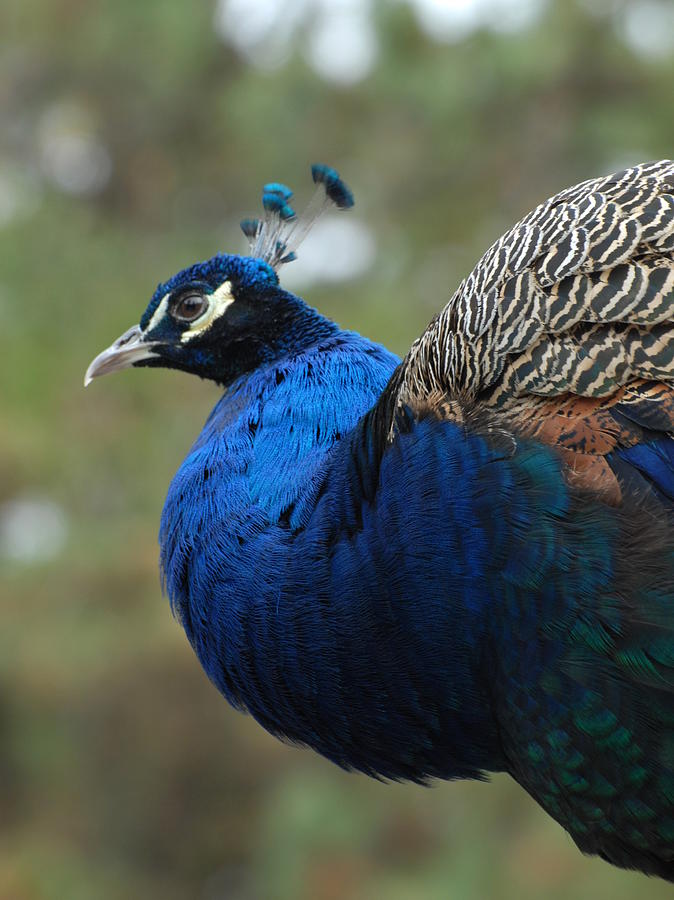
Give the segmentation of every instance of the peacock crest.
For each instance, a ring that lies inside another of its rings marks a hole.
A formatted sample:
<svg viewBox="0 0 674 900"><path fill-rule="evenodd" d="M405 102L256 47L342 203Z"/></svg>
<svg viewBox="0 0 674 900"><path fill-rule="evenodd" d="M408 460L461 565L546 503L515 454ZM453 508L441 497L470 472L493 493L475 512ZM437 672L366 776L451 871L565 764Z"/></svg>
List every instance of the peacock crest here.
<svg viewBox="0 0 674 900"><path fill-rule="evenodd" d="M273 182L264 185L262 195L264 214L263 218L246 218L241 221L240 226L249 243L250 255L263 260L276 271L283 265L296 259L296 251L318 218L331 206L344 211L354 206L353 194L335 169L323 164L312 164L311 169L312 178L317 188L305 211L299 217L290 203L294 192L284 184Z"/></svg>

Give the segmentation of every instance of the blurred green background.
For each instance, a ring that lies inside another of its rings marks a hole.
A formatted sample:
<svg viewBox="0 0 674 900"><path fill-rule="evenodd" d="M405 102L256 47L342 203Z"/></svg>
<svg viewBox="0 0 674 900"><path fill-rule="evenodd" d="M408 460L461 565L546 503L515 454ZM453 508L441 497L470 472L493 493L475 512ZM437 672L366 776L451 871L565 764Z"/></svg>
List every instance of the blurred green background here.
<svg viewBox="0 0 674 900"><path fill-rule="evenodd" d="M125 0L1 0L0 21L0 896L4 900L107 900L111 898L202 898L206 900L440 900L671 897L671 886L583 858L560 828L505 776L490 784L384 785L341 772L307 751L284 747L224 703L203 675L158 588L156 531L166 486L218 395L217 388L175 372L131 371L82 389L83 372L92 357L138 319L157 282L192 261L244 247L237 219L257 211L263 181L285 180L309 198L308 163L318 160L337 166L357 194L355 211L319 224L283 280L332 317L403 353L493 238L540 200L575 181L674 152L674 3L668 2L504 0L330 0L203 0L195 3Z"/></svg>

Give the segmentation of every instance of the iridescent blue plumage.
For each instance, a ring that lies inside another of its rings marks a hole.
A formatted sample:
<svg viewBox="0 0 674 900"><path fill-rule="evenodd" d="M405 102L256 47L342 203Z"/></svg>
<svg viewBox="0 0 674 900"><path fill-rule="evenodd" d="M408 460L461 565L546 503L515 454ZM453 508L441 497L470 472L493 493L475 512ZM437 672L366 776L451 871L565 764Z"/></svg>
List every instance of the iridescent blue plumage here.
<svg viewBox="0 0 674 900"><path fill-rule="evenodd" d="M91 365L89 377L130 364L171 366L213 379L226 389L171 484L160 524L161 564L166 592L208 676L233 705L249 711L270 732L313 748L343 767L390 779L480 778L490 771L508 771L568 830L583 851L674 881L674 389L674 340L671 333L674 275L674 167L666 163L641 167L563 193L542 206L494 245L402 362L382 347L337 326L280 286L276 270L294 256L298 224L283 212L292 193L276 182L264 186L265 219L241 224L258 253L250 258L223 254L182 271L158 287L137 329L129 331ZM329 166L313 166L312 176L338 208L352 205L351 192Z"/></svg>

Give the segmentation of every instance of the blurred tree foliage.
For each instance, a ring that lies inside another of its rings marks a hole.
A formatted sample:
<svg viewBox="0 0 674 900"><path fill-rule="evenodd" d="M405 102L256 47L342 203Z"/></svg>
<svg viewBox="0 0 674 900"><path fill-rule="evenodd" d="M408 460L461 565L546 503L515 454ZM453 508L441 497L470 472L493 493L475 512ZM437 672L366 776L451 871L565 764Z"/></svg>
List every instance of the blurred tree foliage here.
<svg viewBox="0 0 674 900"><path fill-rule="evenodd" d="M614 24L630 3L553 3L528 30L509 34L481 28L455 44L435 41L421 31L408 4L382 2L374 8L380 56L371 75L348 89L320 80L298 51L272 72L256 68L217 38L211 5L122 0L114 4L76 0L4 0L0 9L0 504L36 496L59 506L68 528L65 545L45 559L2 559L0 574L0 897L15 900L104 900L121 897L292 900L588 898L665 898L668 887L581 857L561 830L510 781L498 777L493 785L384 786L337 770L308 753L285 748L225 705L205 679L159 593L155 534L166 485L218 394L215 388L173 372L131 372L82 391L81 378L90 358L138 318L156 282L189 262L243 246L235 221L256 209L261 183L272 178L307 186L307 163L317 159L337 165L356 192L358 213L377 236L377 260L365 276L348 284L315 284L304 295L324 312L403 353L492 239L533 205L567 184L643 159L672 155L674 58L633 53ZM63 159L77 162L73 183Z"/></svg>

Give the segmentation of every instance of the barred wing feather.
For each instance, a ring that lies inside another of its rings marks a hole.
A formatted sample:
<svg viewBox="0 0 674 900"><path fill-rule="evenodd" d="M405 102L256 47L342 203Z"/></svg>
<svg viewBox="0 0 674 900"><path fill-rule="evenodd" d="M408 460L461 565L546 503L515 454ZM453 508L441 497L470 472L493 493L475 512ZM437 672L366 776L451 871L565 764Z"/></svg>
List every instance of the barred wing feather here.
<svg viewBox="0 0 674 900"><path fill-rule="evenodd" d="M674 161L644 164L564 190L538 207L498 240L487 252L411 350L393 378L385 404L391 415L398 408L431 408L444 417L462 418L469 408L477 415L480 410L512 431L528 434L557 447L566 461L568 480L601 494L609 502L619 503L627 455L619 456L623 449L647 443L670 455L674 423Z"/></svg>

